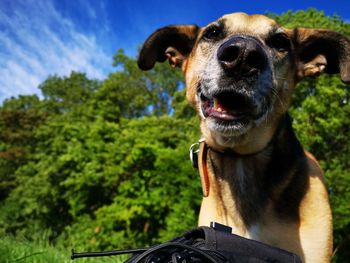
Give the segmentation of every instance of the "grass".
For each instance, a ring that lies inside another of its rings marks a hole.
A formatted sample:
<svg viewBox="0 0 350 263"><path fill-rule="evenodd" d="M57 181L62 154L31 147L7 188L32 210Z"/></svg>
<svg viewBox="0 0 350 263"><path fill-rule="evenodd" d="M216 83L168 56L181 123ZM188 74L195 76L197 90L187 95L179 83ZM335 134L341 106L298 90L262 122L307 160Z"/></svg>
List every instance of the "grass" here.
<svg viewBox="0 0 350 263"><path fill-rule="evenodd" d="M64 249L59 249L54 247L47 244L37 244L30 242L26 240L20 240L10 237L4 236L6 237L0 237L0 263L113 263L119 263L124 262L126 258L124 257L113 256L100 258L80 258L73 261L69 258L71 253L70 248Z"/></svg>

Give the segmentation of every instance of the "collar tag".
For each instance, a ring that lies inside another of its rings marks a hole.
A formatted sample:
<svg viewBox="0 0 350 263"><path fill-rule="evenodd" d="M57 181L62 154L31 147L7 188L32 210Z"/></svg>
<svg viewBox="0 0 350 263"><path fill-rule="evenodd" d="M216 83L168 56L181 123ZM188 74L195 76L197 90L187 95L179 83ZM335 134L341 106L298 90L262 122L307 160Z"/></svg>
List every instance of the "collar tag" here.
<svg viewBox="0 0 350 263"><path fill-rule="evenodd" d="M198 168L198 155L200 147L200 145L198 141L197 143L195 143L191 145L189 150L190 158L193 168L199 169Z"/></svg>
<svg viewBox="0 0 350 263"><path fill-rule="evenodd" d="M198 155L200 151L200 144L206 140L203 138L201 138L198 142L191 145L189 151L190 158L193 168L198 169Z"/></svg>
<svg viewBox="0 0 350 263"><path fill-rule="evenodd" d="M190 152L190 158L193 167L199 170L199 173L201 181L203 196L204 197L208 197L209 195L209 179L207 163L207 154L208 148L206 144L204 139L203 138L198 141L198 142L191 145L189 150Z"/></svg>

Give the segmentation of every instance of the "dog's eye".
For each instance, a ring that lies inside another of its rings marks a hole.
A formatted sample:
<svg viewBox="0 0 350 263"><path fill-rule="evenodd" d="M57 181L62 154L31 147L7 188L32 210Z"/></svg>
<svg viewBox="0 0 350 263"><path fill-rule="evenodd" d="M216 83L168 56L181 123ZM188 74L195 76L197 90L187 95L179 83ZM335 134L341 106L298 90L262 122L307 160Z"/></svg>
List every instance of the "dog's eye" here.
<svg viewBox="0 0 350 263"><path fill-rule="evenodd" d="M221 29L219 27L215 26L212 26L205 30L205 32L203 34L203 38L207 39L208 40L213 40L218 39L221 35Z"/></svg>
<svg viewBox="0 0 350 263"><path fill-rule="evenodd" d="M277 51L282 52L289 51L291 47L290 39L289 39L287 35L283 33L273 35L269 40L268 43L273 49L274 47Z"/></svg>

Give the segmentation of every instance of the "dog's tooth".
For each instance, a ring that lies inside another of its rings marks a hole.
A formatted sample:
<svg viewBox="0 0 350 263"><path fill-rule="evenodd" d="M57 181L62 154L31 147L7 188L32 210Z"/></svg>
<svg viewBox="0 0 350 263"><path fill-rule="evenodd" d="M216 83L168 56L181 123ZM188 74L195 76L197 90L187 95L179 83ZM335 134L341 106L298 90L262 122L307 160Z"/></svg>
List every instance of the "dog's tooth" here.
<svg viewBox="0 0 350 263"><path fill-rule="evenodd" d="M213 107L215 111L220 112L220 113L225 112L225 110L222 106L219 100L217 99L213 99L214 103L213 102Z"/></svg>
<svg viewBox="0 0 350 263"><path fill-rule="evenodd" d="M218 100L214 98L213 101L214 99L214 105L213 106L215 110L218 110Z"/></svg>

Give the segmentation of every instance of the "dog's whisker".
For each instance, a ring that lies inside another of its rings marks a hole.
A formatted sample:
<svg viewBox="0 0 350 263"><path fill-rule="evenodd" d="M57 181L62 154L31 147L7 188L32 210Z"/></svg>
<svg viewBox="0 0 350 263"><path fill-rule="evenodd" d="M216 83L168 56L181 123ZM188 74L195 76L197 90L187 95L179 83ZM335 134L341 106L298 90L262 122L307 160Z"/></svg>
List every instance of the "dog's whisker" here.
<svg viewBox="0 0 350 263"><path fill-rule="evenodd" d="M283 101L280 97L278 93L278 92L275 87L271 87L273 88L271 90L274 96L279 102L281 106L282 107L284 108L285 107L285 103Z"/></svg>

